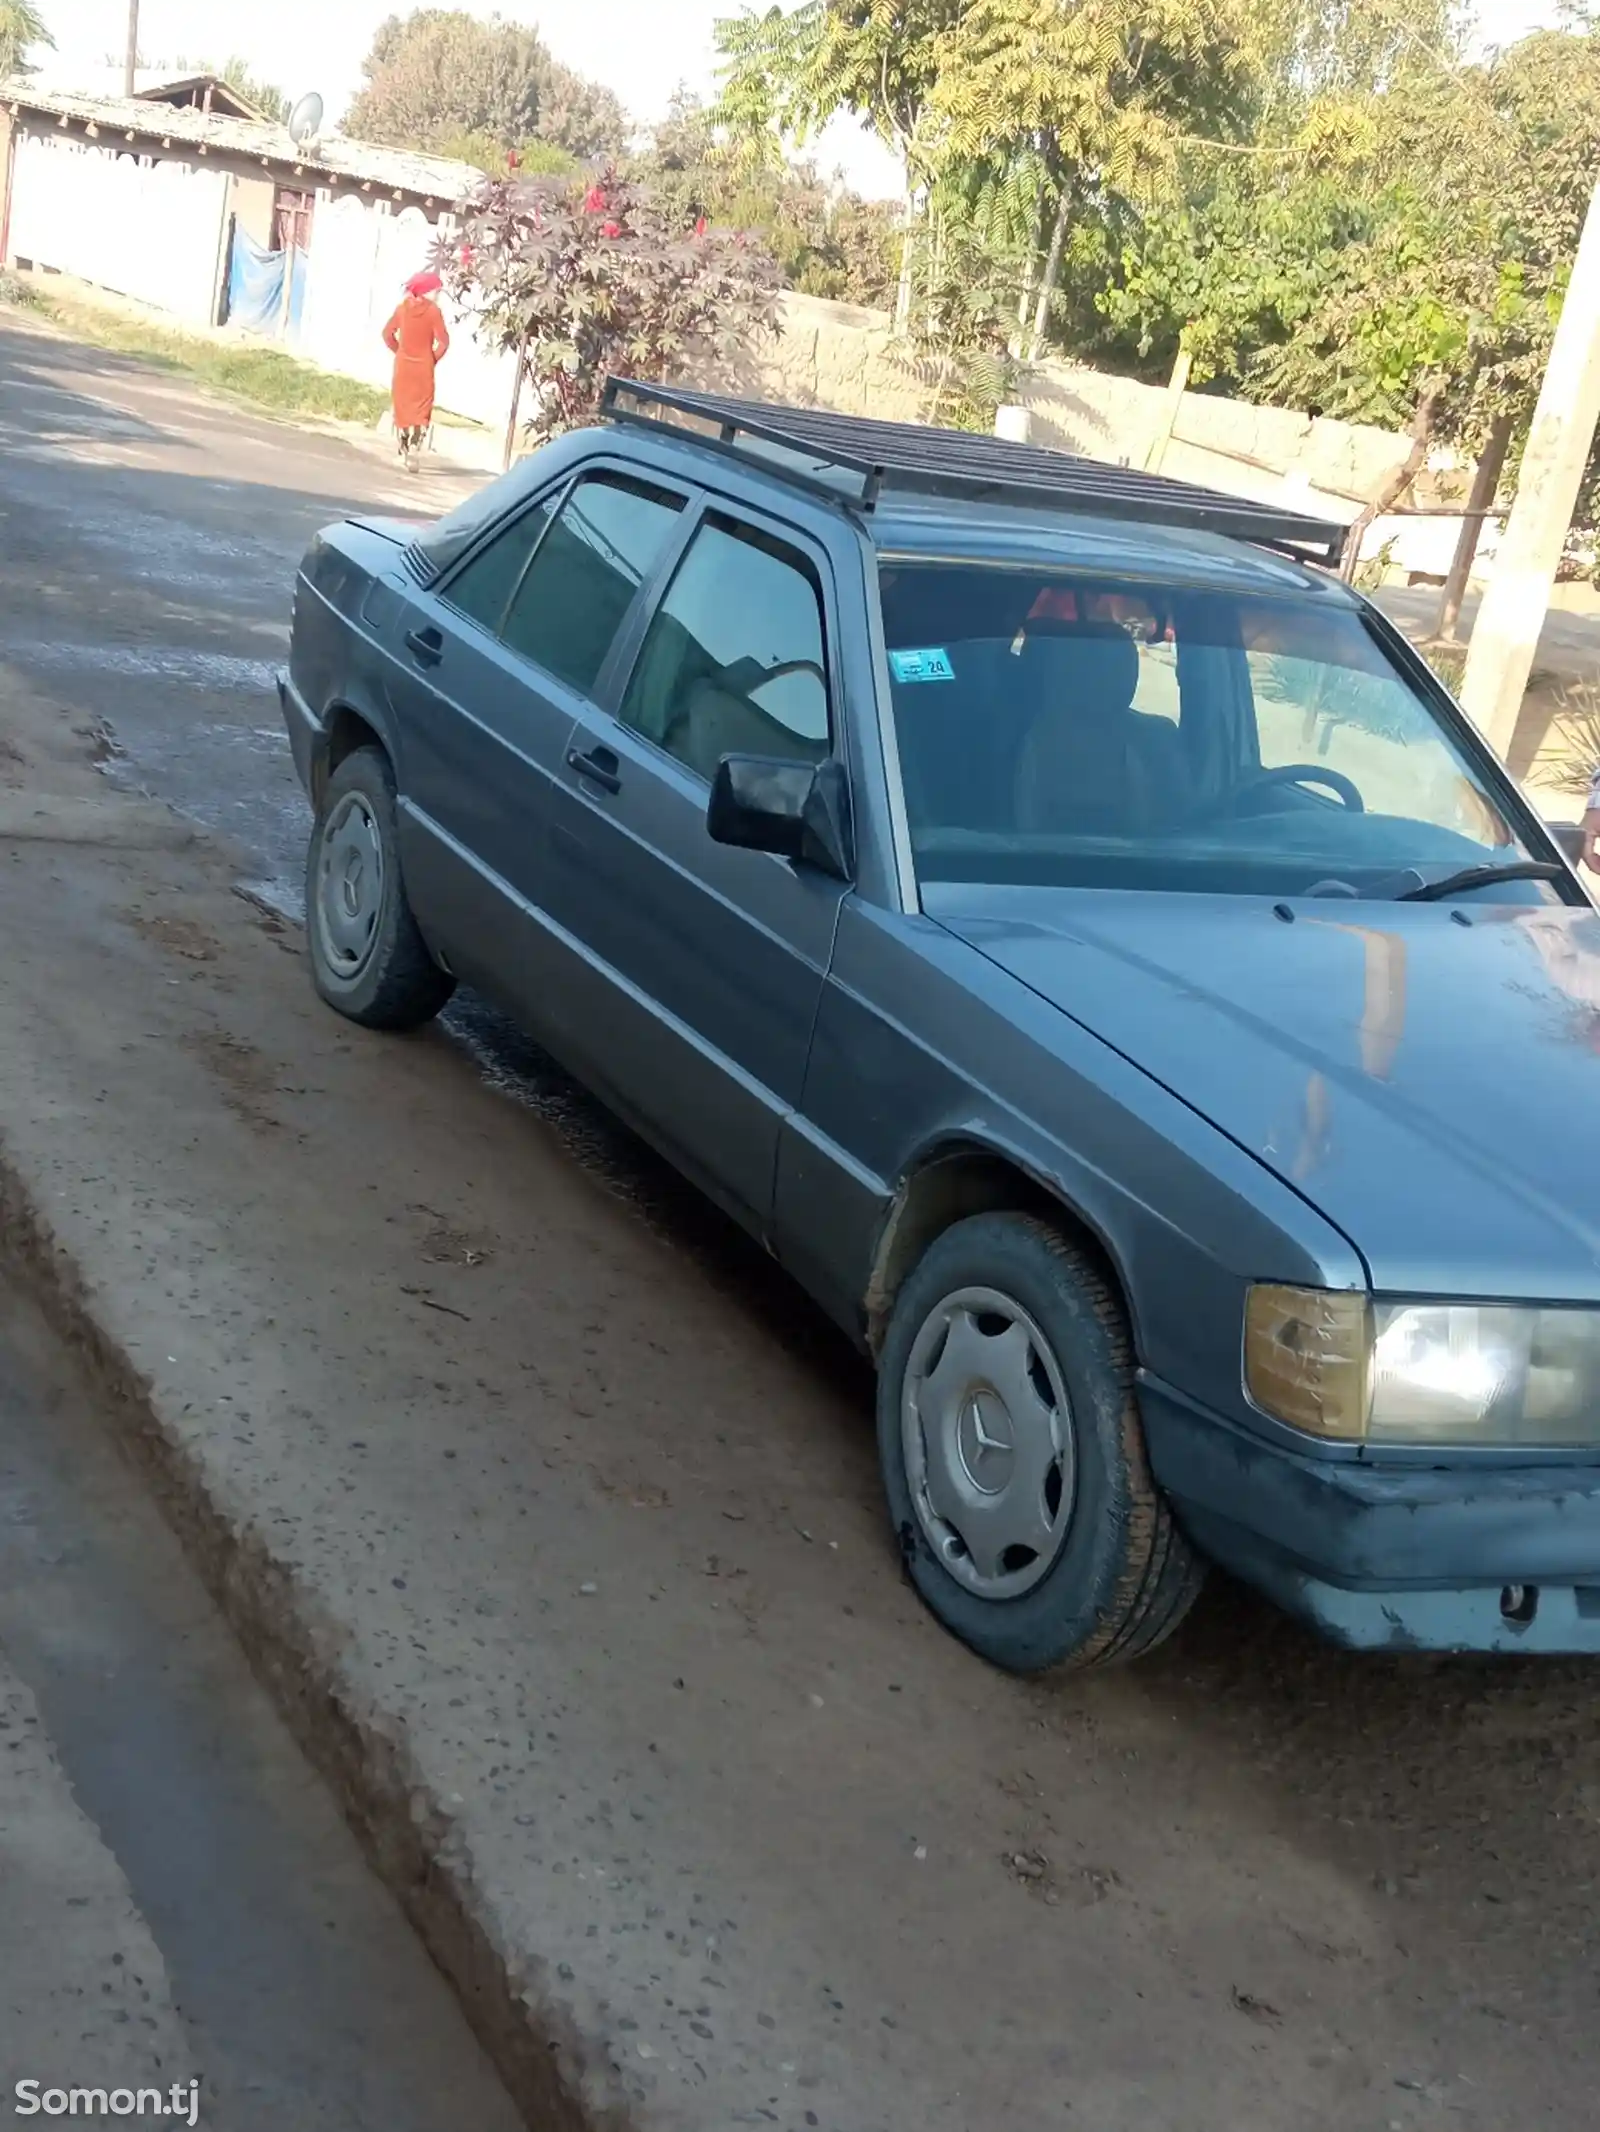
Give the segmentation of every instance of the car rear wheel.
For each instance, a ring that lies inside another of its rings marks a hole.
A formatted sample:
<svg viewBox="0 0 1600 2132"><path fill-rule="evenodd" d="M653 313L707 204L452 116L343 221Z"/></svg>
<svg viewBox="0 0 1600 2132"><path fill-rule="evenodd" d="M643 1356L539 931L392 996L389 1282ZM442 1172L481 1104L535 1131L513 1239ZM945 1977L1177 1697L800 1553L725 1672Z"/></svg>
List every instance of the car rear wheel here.
<svg viewBox="0 0 1600 2132"><path fill-rule="evenodd" d="M340 763L328 781L309 845L306 883L307 933L314 984L320 996L346 1018L374 1029L401 1031L417 1028L437 1015L454 991L454 982L431 958L407 900L398 857L396 793L392 769L384 752L370 746L355 750Z"/></svg>
<svg viewBox="0 0 1600 2132"><path fill-rule="evenodd" d="M939 1621L992 1663L1022 1673L1129 1660L1153 1648L1178 1626L1198 1594L1205 1572L1151 1478L1135 1394L1132 1346L1120 1300L1092 1258L1043 1220L1005 1213L963 1220L936 1241L900 1291L881 1357L878 1402L879 1449L893 1524L909 1577Z"/></svg>

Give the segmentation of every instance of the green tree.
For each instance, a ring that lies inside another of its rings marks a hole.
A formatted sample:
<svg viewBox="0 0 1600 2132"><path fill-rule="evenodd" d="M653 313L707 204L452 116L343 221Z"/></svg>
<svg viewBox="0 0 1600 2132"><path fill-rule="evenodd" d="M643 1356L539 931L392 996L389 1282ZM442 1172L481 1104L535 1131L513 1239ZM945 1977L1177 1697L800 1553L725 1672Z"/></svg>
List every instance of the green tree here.
<svg viewBox="0 0 1600 2132"><path fill-rule="evenodd" d="M1232 140L1243 136L1255 107L1263 55L1253 0L973 0L940 43L938 80L929 101L943 129L940 144L954 164L1027 168L1038 191L1038 226L1051 225L1043 259L1030 247L1030 266L1039 277L1028 347L1039 352L1072 220L1100 197L1148 189L1169 179L1180 144L1190 135Z"/></svg>
<svg viewBox="0 0 1600 2132"><path fill-rule="evenodd" d="M907 325L914 295L916 223L923 223L924 277L937 277L933 257L954 223L978 237L991 266L1010 250L1022 282L1017 318L1040 344L1074 216L1168 168L1185 132L1241 136L1257 107L1269 43L1260 0L808 0L797 9L748 13L717 28L724 64L723 117L736 132L801 135L845 110L869 121L903 161L910 202L897 317Z"/></svg>
<svg viewBox="0 0 1600 2132"><path fill-rule="evenodd" d="M813 165L769 158L764 144L730 132L698 98L681 89L630 171L687 227L701 217L757 235L774 257L785 284L807 293L876 308L893 300L895 272L895 234L889 208L860 199L843 186L826 184Z"/></svg>
<svg viewBox="0 0 1600 2132"><path fill-rule="evenodd" d="M0 78L31 71L28 61L28 54L36 48L54 49L55 42L39 9L29 0L0 0Z"/></svg>
<svg viewBox="0 0 1600 2132"><path fill-rule="evenodd" d="M1256 31L1267 64L1262 83L1261 116L1264 122L1298 115L1312 101L1332 97L1348 98L1383 92L1409 74L1447 75L1460 63L1465 20L1457 0L1261 0Z"/></svg>
<svg viewBox="0 0 1600 2132"><path fill-rule="evenodd" d="M538 176L576 177L582 170L582 161L567 150L545 140L533 138L511 149L492 136L480 133L447 136L436 141L432 153L469 164L491 177L514 173L529 179Z"/></svg>
<svg viewBox="0 0 1600 2132"><path fill-rule="evenodd" d="M222 79L266 118L281 124L286 123L291 114L291 99L283 89L256 75L245 60L236 56L228 59L219 71Z"/></svg>
<svg viewBox="0 0 1600 2132"><path fill-rule="evenodd" d="M628 126L620 103L609 90L585 80L553 59L536 31L494 17L484 20L458 10L423 8L406 17L393 16L380 26L365 65L366 85L353 102L345 124L351 135L391 145L435 152L447 140L478 136L510 149L538 137L584 159L619 150Z"/></svg>
<svg viewBox="0 0 1600 2132"><path fill-rule="evenodd" d="M1501 411L1522 420L1531 413L1589 197L1600 170L1600 36L1550 31L1528 39L1484 64L1410 78L1379 95L1309 112L1301 163L1262 193L1303 201L1315 187L1334 188L1365 225L1359 237L1322 260L1322 288L1292 333L1244 365L1248 385L1361 419L1406 420L1427 384L1441 387L1441 427L1474 442Z"/></svg>
<svg viewBox="0 0 1600 2132"><path fill-rule="evenodd" d="M1415 445L1400 484L1370 507L1392 506L1437 439L1474 455L1502 419L1520 440L1532 411L1587 203L1600 167L1600 38L1584 32L1544 32L1482 63L1406 62L1358 95L1334 94L1304 100L1295 126L1268 137L1259 153L1223 167L1215 157L1192 159L1182 197L1144 215L1126 233L1097 297L1110 359L1160 371L1181 345L1192 355L1195 379L1278 404L1412 430Z"/></svg>
<svg viewBox="0 0 1600 2132"><path fill-rule="evenodd" d="M803 141L843 111L867 122L898 158L905 173L906 209L896 301L896 323L903 332L910 324L917 225L940 169L924 138L929 99L939 79L939 39L956 24L969 0L805 0L794 10L776 6L719 21L716 31L723 87L717 115L735 138L766 144L770 158L779 157L781 135Z"/></svg>

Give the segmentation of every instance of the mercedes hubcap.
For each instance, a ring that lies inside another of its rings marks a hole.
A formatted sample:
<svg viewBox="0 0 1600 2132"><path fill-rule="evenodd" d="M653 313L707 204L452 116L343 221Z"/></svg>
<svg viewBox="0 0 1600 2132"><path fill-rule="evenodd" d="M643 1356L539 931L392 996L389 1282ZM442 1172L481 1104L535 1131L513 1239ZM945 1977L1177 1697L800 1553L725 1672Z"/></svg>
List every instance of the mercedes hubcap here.
<svg viewBox="0 0 1600 2132"><path fill-rule="evenodd" d="M911 1348L902 1395L902 1441L914 1507L924 1534L943 1566L966 1588L990 1600L1019 1597L1045 1577L1059 1555L1071 1519L1075 1479L1069 1402L1058 1362L1036 1323L1019 1304L997 1291L967 1287L946 1297L928 1314Z"/></svg>
<svg viewBox="0 0 1600 2132"><path fill-rule="evenodd" d="M377 822L367 799L352 791L338 801L324 827L321 841L315 914L325 963L335 976L347 982L358 977L370 959L382 910L385 876L383 849Z"/></svg>

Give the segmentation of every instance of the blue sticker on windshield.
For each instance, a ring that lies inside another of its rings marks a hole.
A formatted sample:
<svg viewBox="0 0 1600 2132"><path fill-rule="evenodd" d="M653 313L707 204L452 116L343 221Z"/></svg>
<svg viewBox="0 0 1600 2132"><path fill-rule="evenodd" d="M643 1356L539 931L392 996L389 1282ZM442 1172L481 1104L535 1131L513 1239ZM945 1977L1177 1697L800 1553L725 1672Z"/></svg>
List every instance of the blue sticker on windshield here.
<svg viewBox="0 0 1600 2132"><path fill-rule="evenodd" d="M923 648L908 650L892 650L888 655L893 678L903 684L938 681L953 681L955 676L948 652L941 648Z"/></svg>

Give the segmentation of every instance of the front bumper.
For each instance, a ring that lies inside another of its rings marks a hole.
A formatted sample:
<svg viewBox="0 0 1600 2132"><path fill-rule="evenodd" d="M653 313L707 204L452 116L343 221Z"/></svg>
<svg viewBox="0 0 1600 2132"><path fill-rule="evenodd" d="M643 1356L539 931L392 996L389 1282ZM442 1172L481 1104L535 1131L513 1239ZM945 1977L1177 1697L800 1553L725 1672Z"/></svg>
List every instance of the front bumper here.
<svg viewBox="0 0 1600 2132"><path fill-rule="evenodd" d="M288 673L284 671L277 674L276 683L283 720L290 742L297 775L308 796L314 796L322 752L326 746L326 733L319 720L294 685Z"/></svg>
<svg viewBox="0 0 1600 2132"><path fill-rule="evenodd" d="M1316 1457L1237 1427L1147 1375L1141 1378L1141 1402L1153 1471L1189 1537L1204 1553L1340 1644L1353 1648L1600 1653L1600 1464L1521 1466L1467 1460L1450 1467L1397 1466Z"/></svg>

